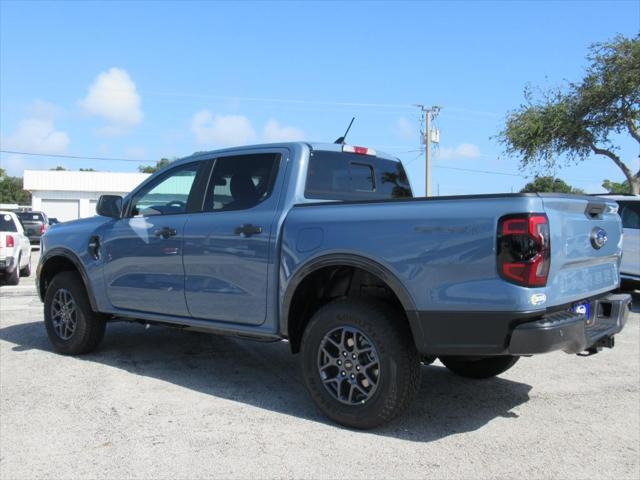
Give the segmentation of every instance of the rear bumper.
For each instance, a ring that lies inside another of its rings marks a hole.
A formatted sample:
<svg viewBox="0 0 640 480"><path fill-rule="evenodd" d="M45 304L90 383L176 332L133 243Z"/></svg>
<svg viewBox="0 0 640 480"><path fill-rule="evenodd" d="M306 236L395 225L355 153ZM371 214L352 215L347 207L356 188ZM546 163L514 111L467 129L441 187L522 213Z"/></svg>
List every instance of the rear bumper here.
<svg viewBox="0 0 640 480"><path fill-rule="evenodd" d="M632 298L627 294L611 294L591 302L591 313L589 319L584 315L568 311L559 312L544 316L538 320L524 323L515 327L512 333L508 348L508 352L513 355L529 355L561 350L567 353L576 353L603 346L613 346L612 337L621 331L626 322Z"/></svg>
<svg viewBox="0 0 640 480"><path fill-rule="evenodd" d="M575 313L569 308L548 313L544 311L524 312L409 312L410 325L418 351L424 355L477 356L508 355L529 355L545 353L560 350L569 353L576 353L601 346L612 346L611 338L623 328L629 312L631 297L627 294L609 294L591 300L590 317Z"/></svg>

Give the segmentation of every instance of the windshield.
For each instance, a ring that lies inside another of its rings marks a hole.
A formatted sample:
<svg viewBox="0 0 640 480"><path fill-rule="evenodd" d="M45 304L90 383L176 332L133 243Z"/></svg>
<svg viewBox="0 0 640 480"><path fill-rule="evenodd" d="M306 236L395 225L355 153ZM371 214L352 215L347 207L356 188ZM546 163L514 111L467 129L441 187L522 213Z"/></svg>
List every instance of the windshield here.
<svg viewBox="0 0 640 480"><path fill-rule="evenodd" d="M310 157L306 184L305 197L311 199L352 200L411 198L412 194L406 173L400 162L372 156L341 152L319 151L313 151Z"/></svg>

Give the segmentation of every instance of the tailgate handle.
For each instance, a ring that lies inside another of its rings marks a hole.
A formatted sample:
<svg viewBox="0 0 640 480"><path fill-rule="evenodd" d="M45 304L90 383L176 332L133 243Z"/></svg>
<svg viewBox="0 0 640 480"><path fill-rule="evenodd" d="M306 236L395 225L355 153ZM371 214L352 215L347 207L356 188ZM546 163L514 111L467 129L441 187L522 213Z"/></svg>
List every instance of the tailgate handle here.
<svg viewBox="0 0 640 480"><path fill-rule="evenodd" d="M606 208L606 203L588 203L586 208L585 213L589 218L594 219L600 219Z"/></svg>

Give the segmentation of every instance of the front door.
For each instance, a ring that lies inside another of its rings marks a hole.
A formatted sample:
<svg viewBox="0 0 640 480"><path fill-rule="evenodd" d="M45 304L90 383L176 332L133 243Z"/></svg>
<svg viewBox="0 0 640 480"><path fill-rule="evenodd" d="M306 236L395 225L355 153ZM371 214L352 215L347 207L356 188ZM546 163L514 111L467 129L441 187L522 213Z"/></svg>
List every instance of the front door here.
<svg viewBox="0 0 640 480"><path fill-rule="evenodd" d="M142 186L132 197L126 208L124 217L117 220L104 232L101 249L104 260L104 276L108 297L114 308L179 316L188 316L184 293L184 273L182 258L184 228L190 213L200 208L192 193L199 167L203 171L204 162L181 165L169 170L149 183Z"/></svg>
<svg viewBox="0 0 640 480"><path fill-rule="evenodd" d="M268 278L273 259L274 243L273 225L276 214L278 197L282 182L282 175L278 175L280 164L284 164L284 151L268 151L264 153L228 156L216 158L205 201L203 213L190 217L185 227L184 264L186 279L185 285L187 305L193 318L257 325L264 322L266 313Z"/></svg>

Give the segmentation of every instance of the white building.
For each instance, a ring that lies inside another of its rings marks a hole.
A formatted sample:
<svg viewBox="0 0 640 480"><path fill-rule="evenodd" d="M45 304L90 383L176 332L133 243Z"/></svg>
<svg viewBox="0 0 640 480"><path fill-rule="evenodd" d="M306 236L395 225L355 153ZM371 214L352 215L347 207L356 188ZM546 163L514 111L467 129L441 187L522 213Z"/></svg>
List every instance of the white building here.
<svg viewBox="0 0 640 480"><path fill-rule="evenodd" d="M150 175L149 174L131 173L36 170L25 170L23 180L24 184L23 188L32 193L32 209L45 212L49 217L54 217L61 221L65 221L92 216L96 214L95 208L100 195L109 194L124 196L132 190Z"/></svg>

